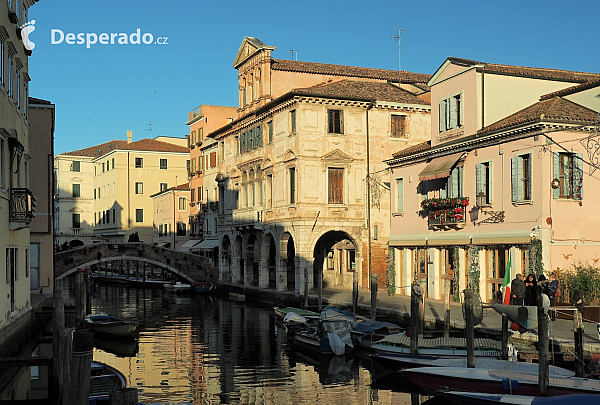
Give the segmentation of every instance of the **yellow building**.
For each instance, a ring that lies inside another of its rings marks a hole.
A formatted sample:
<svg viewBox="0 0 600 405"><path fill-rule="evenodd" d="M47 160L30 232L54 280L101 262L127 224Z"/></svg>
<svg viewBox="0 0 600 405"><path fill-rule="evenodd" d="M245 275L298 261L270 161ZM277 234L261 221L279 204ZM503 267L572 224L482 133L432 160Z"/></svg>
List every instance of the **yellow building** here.
<svg viewBox="0 0 600 405"><path fill-rule="evenodd" d="M28 57L31 53L22 39L27 38L20 28L27 20L28 9L34 2L30 0L20 2L16 1L5 3L0 12L0 230L0 263L4 264L5 281L0 284L0 346L9 347L19 333L28 328L30 320L29 314L31 309L30 292L29 256L30 250L30 224L33 217L33 208L34 198L29 186L29 174L32 163L31 159L28 118Z"/></svg>
<svg viewBox="0 0 600 405"><path fill-rule="evenodd" d="M150 196L153 201L153 236L152 241L156 243L160 246L169 247L179 251L181 246L189 241L189 211L190 191L188 182L161 191Z"/></svg>
<svg viewBox="0 0 600 405"><path fill-rule="evenodd" d="M93 160L93 211L94 235L110 242L126 242L131 234L137 233L140 241L151 242L153 237L153 206L152 195L187 180L189 159L189 149L182 145L182 139L162 137L163 141L148 138L133 142L131 131L128 131L127 143Z"/></svg>

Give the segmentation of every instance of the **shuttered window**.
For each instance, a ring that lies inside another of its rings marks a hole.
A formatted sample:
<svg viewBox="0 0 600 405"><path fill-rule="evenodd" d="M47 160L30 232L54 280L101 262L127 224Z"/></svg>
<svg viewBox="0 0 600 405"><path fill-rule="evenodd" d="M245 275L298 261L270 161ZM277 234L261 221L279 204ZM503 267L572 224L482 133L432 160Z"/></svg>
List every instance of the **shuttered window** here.
<svg viewBox="0 0 600 405"><path fill-rule="evenodd" d="M454 96L441 100L439 104L439 133L453 129L463 127L463 101L462 94L456 94Z"/></svg>
<svg viewBox="0 0 600 405"><path fill-rule="evenodd" d="M511 197L513 202L527 201L531 201L531 182L532 166L531 153L518 156L511 158Z"/></svg>
<svg viewBox="0 0 600 405"><path fill-rule="evenodd" d="M553 189L553 198L558 199L566 199L583 200L583 155L570 153L553 153L553 178L558 180L558 187Z"/></svg>
<svg viewBox="0 0 600 405"><path fill-rule="evenodd" d="M289 170L290 200L290 204L295 204L296 200L296 172L295 167L290 167Z"/></svg>
<svg viewBox="0 0 600 405"><path fill-rule="evenodd" d="M212 168L216 167L216 152L211 152L210 155L210 167Z"/></svg>
<svg viewBox="0 0 600 405"><path fill-rule="evenodd" d="M328 203L333 204L343 204L343 182L344 168L328 168Z"/></svg>
<svg viewBox="0 0 600 405"><path fill-rule="evenodd" d="M332 133L343 134L343 115L341 110L328 110L328 133Z"/></svg>
<svg viewBox="0 0 600 405"><path fill-rule="evenodd" d="M406 116L400 115L392 115L391 118L391 136L394 138L401 138L406 136L405 125Z"/></svg>
<svg viewBox="0 0 600 405"><path fill-rule="evenodd" d="M477 206L486 206L492 203L491 193L492 175L492 162L484 162L476 165L476 202Z"/></svg>
<svg viewBox="0 0 600 405"><path fill-rule="evenodd" d="M400 213L403 212L403 180L401 177L400 179L396 179L397 197L397 199L396 212Z"/></svg>

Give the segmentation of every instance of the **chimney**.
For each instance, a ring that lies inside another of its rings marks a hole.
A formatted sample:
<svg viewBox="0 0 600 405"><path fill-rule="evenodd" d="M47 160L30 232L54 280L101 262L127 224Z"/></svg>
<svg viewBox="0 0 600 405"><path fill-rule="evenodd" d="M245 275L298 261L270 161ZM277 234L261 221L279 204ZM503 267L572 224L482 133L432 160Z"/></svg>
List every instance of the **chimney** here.
<svg viewBox="0 0 600 405"><path fill-rule="evenodd" d="M132 130L127 130L127 142L128 144L132 143Z"/></svg>

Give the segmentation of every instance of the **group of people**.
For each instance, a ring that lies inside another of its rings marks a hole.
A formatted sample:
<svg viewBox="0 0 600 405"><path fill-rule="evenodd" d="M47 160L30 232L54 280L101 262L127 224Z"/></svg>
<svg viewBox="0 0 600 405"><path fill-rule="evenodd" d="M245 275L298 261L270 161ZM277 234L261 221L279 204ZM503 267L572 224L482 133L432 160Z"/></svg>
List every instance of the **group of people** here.
<svg viewBox="0 0 600 405"><path fill-rule="evenodd" d="M550 301L550 305L554 306L558 288L558 282L554 274L550 274L550 279L548 280L544 275L540 275L538 279L534 274L530 273L523 282L521 274L517 274L515 278L511 283L511 299L510 301L511 305L516 305L537 306L536 289L537 285L539 284L543 286L543 293L547 295ZM554 310L552 313L552 319L555 319Z"/></svg>

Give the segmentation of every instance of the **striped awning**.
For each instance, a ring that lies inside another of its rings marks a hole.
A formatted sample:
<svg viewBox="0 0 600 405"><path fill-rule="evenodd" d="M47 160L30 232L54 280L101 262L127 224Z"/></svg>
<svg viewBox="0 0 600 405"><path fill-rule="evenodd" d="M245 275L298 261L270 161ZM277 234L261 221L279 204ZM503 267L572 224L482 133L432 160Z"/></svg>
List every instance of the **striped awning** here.
<svg viewBox="0 0 600 405"><path fill-rule="evenodd" d="M454 166L464 153L459 153L434 159L419 173L419 181L424 181L437 179L442 178L446 178L450 176L450 172Z"/></svg>

